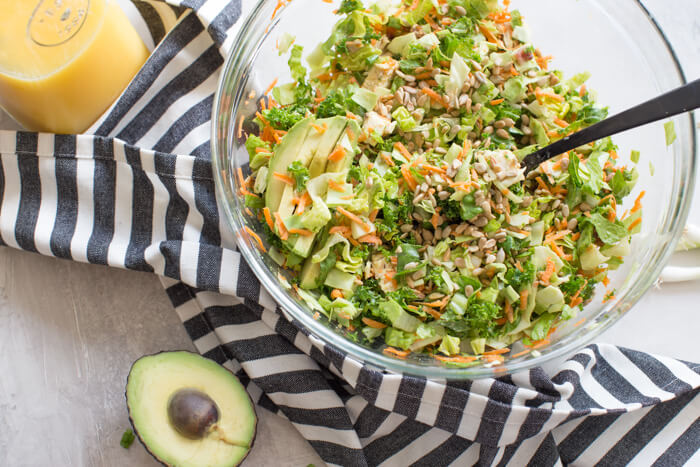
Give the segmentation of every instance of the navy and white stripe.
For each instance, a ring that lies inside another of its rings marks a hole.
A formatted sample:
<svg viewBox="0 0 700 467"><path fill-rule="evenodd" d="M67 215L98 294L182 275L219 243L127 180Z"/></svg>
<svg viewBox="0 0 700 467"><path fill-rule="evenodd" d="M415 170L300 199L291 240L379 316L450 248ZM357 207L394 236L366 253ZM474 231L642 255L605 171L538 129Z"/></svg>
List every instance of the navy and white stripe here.
<svg viewBox="0 0 700 467"><path fill-rule="evenodd" d="M52 256L160 274L174 308L199 351L237 373L258 405L288 418L329 465L486 465L637 464L676 465L700 461L700 365L604 345L589 346L570 358L551 379L541 369L497 379L463 382L434 381L372 370L319 341L281 313L235 248L233 237L218 212L209 158L210 113L218 74L242 13L251 8L251 2L136 0L134 6L141 15L155 47L151 57L127 89L90 130L91 135L70 136L0 131L0 244Z"/></svg>

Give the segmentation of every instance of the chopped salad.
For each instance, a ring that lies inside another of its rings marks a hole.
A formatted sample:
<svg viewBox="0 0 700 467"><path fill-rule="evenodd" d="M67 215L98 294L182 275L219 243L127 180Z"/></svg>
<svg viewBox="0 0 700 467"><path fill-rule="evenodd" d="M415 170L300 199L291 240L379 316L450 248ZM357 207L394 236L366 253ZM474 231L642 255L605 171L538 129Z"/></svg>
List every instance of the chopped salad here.
<svg viewBox="0 0 700 467"><path fill-rule="evenodd" d="M302 59L304 49L285 33L278 41L280 54L287 53L293 82L271 85L256 119L260 132L246 137L252 175L240 179L247 209L254 210L267 237L270 257L293 274L292 283L299 295L316 312L346 328L351 339L384 345L386 352L402 358L413 352L426 353L451 365L498 364L514 342L521 341L528 352L543 345L560 322L571 320L592 298L598 284L608 286L608 271L618 268L630 250L630 237L641 229L641 193L630 211L619 215L617 205L631 193L638 177L635 167L617 165L617 146L608 138L561 155L525 176L519 161L538 148L607 117L607 109L596 105L594 93L586 88L587 72L566 79L560 71L548 69L549 58L532 45L521 14L496 0L414 0L401 3L382 2L367 8L358 0L343 0L336 14L341 16L328 39ZM605 300L612 298L615 290L607 290ZM263 240L250 231L264 250Z"/></svg>

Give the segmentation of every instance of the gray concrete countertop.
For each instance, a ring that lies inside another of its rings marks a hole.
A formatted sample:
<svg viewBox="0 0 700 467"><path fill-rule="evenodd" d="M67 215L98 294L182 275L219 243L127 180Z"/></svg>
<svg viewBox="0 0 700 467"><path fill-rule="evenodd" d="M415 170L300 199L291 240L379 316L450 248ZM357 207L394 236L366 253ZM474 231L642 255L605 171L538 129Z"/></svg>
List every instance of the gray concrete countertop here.
<svg viewBox="0 0 700 467"><path fill-rule="evenodd" d="M129 426L123 392L130 364L142 355L163 350L194 349L157 279L151 275L76 263L0 248L0 466L64 465L69 466L141 466L158 465L137 441L128 451L119 446L120 436ZM696 345L700 316L697 312L700 285L696 283L665 285L659 290L651 290L635 309L598 340L693 361L700 361L700 348ZM317 455L287 421L258 408L259 422L255 446L245 465L294 466L323 465ZM700 4L695 0L674 0L672 10L664 0L649 0L644 2L656 16L674 44L690 79L700 78ZM696 195L690 220L700 225L700 191ZM687 254L673 261L700 264L700 254ZM17 128L3 113L0 117L0 129ZM649 339L649 327L653 323L655 339Z"/></svg>

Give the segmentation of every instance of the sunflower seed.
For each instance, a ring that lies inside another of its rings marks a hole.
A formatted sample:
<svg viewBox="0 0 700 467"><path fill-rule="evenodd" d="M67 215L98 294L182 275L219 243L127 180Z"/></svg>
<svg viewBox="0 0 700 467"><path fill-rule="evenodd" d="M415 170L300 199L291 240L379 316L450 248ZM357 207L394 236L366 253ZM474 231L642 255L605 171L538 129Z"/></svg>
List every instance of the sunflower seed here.
<svg viewBox="0 0 700 467"><path fill-rule="evenodd" d="M464 293L467 298L468 298L474 293L474 289L473 286L469 285L466 285L464 288ZM476 272L476 268L473 272L475 273Z"/></svg>
<svg viewBox="0 0 700 467"><path fill-rule="evenodd" d="M496 132L496 136L503 139L510 139L511 137L509 133L504 129L498 129Z"/></svg>
<svg viewBox="0 0 700 467"><path fill-rule="evenodd" d="M568 229L573 231L577 226L578 224L578 222L576 218L573 218L568 221L567 226Z"/></svg>

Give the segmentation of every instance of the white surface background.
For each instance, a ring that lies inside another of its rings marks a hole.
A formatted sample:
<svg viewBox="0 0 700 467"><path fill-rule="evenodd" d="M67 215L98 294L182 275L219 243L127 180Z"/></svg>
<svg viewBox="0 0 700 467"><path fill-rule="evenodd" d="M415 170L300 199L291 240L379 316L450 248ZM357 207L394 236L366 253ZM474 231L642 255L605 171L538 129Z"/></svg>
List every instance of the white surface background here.
<svg viewBox="0 0 700 467"><path fill-rule="evenodd" d="M60 465L65 466L157 466L137 441L127 452L118 445L121 434L129 426L123 394L127 373L132 362L142 355L163 350L194 349L155 276L69 262L3 248L0 252L0 466ZM681 284L664 284L660 289L650 290L636 308L597 340L650 352L663 354L692 361L700 361L697 333L700 328L700 282ZM288 422L258 408L259 424L255 446L245 465L304 466L309 463L322 464L319 458ZM646 0L646 4L657 18L675 47L690 80L700 78L700 4L695 0ZM676 255L673 264L700 265L699 252ZM690 221L700 225L700 193L695 194ZM0 113L0 129L11 129L17 126L5 115Z"/></svg>

